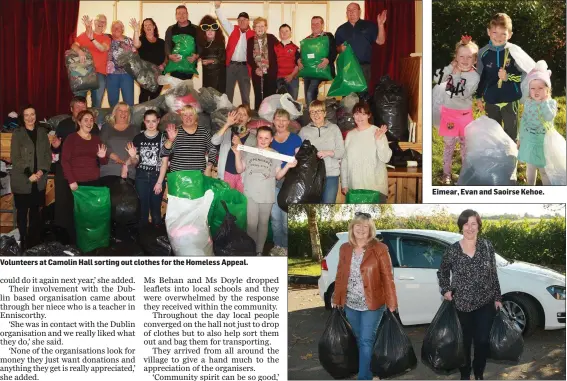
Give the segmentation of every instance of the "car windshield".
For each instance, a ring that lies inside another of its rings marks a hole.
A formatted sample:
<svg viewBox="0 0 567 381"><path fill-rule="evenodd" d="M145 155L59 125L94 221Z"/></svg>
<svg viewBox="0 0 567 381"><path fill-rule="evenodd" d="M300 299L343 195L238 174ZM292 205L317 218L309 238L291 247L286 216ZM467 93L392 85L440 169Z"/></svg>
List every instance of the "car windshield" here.
<svg viewBox="0 0 567 381"><path fill-rule="evenodd" d="M506 266L514 262L513 260L508 260L497 253L495 255L497 266ZM450 243L454 243L462 239L463 235L454 233L450 235L449 239Z"/></svg>

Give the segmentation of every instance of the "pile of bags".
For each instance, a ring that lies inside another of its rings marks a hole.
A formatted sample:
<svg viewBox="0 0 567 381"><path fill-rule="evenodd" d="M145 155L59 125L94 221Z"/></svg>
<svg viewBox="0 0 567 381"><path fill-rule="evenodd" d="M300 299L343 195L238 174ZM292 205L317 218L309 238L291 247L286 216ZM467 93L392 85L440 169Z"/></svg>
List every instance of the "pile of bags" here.
<svg viewBox="0 0 567 381"><path fill-rule="evenodd" d="M467 144L465 158L457 184L465 186L496 186L515 185L517 177L516 174L516 168L518 151L516 143L506 134L500 124L486 116L482 116L469 124L465 128L465 139Z"/></svg>
<svg viewBox="0 0 567 381"><path fill-rule="evenodd" d="M158 78L161 73L158 67L150 62L140 58L139 54L129 51L125 51L117 57L117 64L123 67L127 73L131 75L138 83L143 88L149 91L154 92L159 89Z"/></svg>

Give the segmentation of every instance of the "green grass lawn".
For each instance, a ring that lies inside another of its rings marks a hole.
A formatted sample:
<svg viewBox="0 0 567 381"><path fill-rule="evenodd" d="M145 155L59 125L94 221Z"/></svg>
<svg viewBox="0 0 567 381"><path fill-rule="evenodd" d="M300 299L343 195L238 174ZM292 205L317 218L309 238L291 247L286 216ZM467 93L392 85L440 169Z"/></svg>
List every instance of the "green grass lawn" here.
<svg viewBox="0 0 567 381"><path fill-rule="evenodd" d="M433 127L432 158L432 185L443 185L442 181L443 171L443 138L439 136L436 128ZM559 133L565 137L566 135L566 98L564 96L555 98L558 104L558 112L554 122L555 122L555 127ZM461 170L460 146L458 144L453 156L452 175L453 182L456 183ZM526 163L518 163L518 185L526 185ZM483 115L477 110L475 104L473 111L474 111L475 119ZM538 173L537 185L541 185L541 180ZM520 114L523 110L523 104L520 107Z"/></svg>
<svg viewBox="0 0 567 381"><path fill-rule="evenodd" d="M288 258L288 275L319 276L321 275L321 268L319 263L313 261L309 258Z"/></svg>

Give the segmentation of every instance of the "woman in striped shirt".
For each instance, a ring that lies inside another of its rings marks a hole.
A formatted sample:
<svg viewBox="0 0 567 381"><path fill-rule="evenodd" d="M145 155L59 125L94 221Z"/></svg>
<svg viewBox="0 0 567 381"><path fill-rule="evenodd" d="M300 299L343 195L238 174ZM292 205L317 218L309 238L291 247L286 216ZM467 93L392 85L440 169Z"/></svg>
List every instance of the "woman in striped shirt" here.
<svg viewBox="0 0 567 381"><path fill-rule="evenodd" d="M183 170L196 170L209 172L216 163L217 157L217 148L212 144L210 132L202 127L198 127L198 117L197 112L192 106L186 105L181 110L182 124L179 128L170 123L167 127L167 139L162 148L161 155L163 157L169 156L170 168L172 172Z"/></svg>

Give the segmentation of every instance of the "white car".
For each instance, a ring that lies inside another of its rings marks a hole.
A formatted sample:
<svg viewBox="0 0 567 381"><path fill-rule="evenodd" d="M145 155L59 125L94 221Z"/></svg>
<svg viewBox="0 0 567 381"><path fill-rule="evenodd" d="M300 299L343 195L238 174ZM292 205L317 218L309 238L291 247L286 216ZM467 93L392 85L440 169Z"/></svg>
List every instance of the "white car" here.
<svg viewBox="0 0 567 381"><path fill-rule="evenodd" d="M427 230L398 229L377 231L377 238L388 246L392 262L394 279L397 294L399 319L403 325L429 324L432 320L443 300L438 283L437 272L447 247L461 239L463 235L450 232ZM503 305L527 337L539 326L547 330L565 329L565 285L566 279L564 275L545 267L518 261L509 261L496 254L497 271L503 297ZM339 257L340 246L349 240L346 232L337 233L338 240L321 264L322 271L318 283L320 296L325 302L326 308L330 308Z"/></svg>

